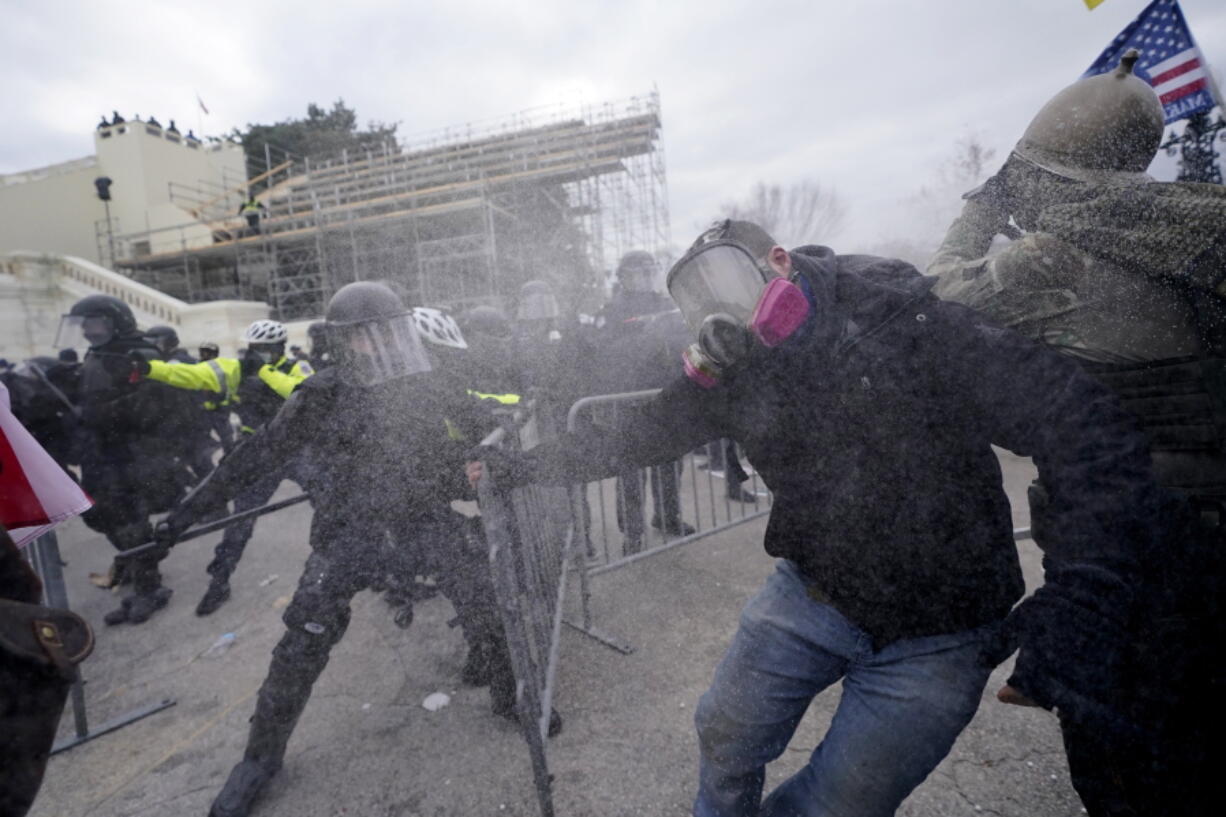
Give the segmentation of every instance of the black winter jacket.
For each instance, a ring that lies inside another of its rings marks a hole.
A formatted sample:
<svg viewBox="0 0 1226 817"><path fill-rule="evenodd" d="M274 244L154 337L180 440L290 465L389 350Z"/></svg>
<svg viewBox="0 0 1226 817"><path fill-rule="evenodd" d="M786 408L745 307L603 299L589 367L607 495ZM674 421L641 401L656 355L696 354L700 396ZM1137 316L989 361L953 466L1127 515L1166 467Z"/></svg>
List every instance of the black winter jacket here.
<svg viewBox="0 0 1226 817"><path fill-rule="evenodd" d="M862 256L837 256L826 247L793 250L792 262L816 295L816 319L809 334L767 351L712 390L701 389L682 375L664 390L633 427L568 436L539 447L526 456L521 478L552 483L608 477L628 467L667 462L711 439L727 436L739 442L775 497L764 542L768 554L793 560L841 612L873 636L877 648L898 639L965 630L1001 619L1024 592L1012 534L1010 509L992 444L1032 456L1052 496L1052 511L1062 534L1048 558L1100 564L1117 573L1130 570L1133 550L1148 534L1154 496L1145 441L1108 391L1083 374L1078 366L1009 331L986 326L967 308L939 301L913 280L917 273L903 262Z"/></svg>

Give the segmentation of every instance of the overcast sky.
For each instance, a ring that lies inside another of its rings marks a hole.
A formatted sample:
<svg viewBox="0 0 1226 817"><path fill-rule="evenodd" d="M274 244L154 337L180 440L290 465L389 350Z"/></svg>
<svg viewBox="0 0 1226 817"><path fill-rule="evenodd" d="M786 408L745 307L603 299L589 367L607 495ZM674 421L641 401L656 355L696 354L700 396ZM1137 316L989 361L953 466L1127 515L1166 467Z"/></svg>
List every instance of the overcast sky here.
<svg viewBox="0 0 1226 817"><path fill-rule="evenodd" d="M113 109L218 134L249 122L269 122L303 114L310 100L326 105L341 96L362 118L398 123L404 136L553 103L614 101L657 88L661 94L674 241L684 246L722 202L744 195L753 183L811 178L835 187L850 206L849 227L830 244L850 252L909 229L906 203L933 178L959 138L973 134L1003 157L1042 103L1081 74L1122 28L1147 5L1147 0L1109 0L1091 13L1081 0L818 0L787 2L519 0L512 2L377 0L211 3L7 0L0 30L0 100L8 125L0 145L0 174L90 155L94 123ZM1195 38L1219 78L1226 69L1226 1L1181 0ZM200 115L195 100L198 93L211 112Z"/></svg>

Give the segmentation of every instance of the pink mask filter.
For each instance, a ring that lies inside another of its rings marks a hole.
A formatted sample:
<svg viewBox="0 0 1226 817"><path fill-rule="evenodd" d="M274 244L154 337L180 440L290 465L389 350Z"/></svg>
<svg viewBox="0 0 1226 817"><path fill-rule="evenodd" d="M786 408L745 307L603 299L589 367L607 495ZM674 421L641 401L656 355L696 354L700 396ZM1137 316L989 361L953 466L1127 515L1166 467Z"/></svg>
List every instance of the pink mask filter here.
<svg viewBox="0 0 1226 817"><path fill-rule="evenodd" d="M749 329L766 347L774 348L790 337L803 324L809 313L809 303L801 289L786 279L781 277L774 279L767 285L750 318Z"/></svg>

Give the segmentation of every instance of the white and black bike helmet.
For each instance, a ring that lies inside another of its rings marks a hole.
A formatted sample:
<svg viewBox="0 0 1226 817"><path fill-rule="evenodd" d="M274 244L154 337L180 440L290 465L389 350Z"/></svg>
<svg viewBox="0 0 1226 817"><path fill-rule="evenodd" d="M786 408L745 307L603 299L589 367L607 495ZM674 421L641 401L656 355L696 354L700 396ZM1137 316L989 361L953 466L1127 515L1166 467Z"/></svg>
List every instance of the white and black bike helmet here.
<svg viewBox="0 0 1226 817"><path fill-rule="evenodd" d="M287 342L288 332L283 323L266 319L256 321L249 325L243 336L243 340L249 344L273 344Z"/></svg>
<svg viewBox="0 0 1226 817"><path fill-rule="evenodd" d="M469 348L457 323L453 317L439 309L428 307L414 307L411 312L412 318L420 337L430 344L463 350Z"/></svg>

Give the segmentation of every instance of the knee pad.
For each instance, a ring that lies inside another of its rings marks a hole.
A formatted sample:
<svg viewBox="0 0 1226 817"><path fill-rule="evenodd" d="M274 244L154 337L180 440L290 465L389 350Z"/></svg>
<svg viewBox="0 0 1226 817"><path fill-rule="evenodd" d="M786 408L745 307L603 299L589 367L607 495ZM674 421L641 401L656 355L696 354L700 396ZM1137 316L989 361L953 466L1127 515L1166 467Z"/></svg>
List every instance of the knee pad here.
<svg viewBox="0 0 1226 817"><path fill-rule="evenodd" d="M342 638L350 619L349 598L326 597L323 593L299 588L283 616L283 620L287 628L287 637L282 640L295 649L300 649L304 654L322 650L326 652Z"/></svg>

